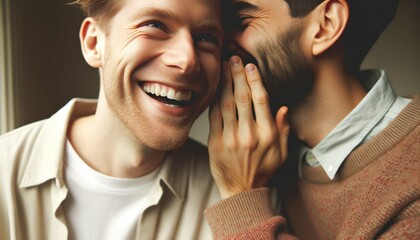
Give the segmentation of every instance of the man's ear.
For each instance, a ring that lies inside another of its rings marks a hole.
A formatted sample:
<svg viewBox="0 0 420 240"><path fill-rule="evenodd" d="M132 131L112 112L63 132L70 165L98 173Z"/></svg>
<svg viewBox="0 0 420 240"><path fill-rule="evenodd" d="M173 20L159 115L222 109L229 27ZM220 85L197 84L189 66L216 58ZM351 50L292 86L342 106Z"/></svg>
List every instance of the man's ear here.
<svg viewBox="0 0 420 240"><path fill-rule="evenodd" d="M314 16L312 28L313 30L312 53L314 56L318 56L330 48L342 35L347 24L349 16L349 8L347 0L326 0L318 6L315 10L316 11Z"/></svg>
<svg viewBox="0 0 420 240"><path fill-rule="evenodd" d="M84 57L86 62L91 66L95 68L98 68L102 66L102 53L101 44L99 44L99 39L101 32L99 27L97 21L92 18L88 17L83 22L81 26L79 36L81 44L82 53Z"/></svg>

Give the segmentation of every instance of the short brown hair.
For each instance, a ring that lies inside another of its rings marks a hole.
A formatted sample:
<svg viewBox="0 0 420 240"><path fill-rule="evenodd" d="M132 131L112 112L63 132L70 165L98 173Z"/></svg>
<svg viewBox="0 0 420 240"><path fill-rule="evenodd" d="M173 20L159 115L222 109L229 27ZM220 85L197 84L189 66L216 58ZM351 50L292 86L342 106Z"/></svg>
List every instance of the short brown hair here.
<svg viewBox="0 0 420 240"><path fill-rule="evenodd" d="M116 14L119 8L118 0L76 0L72 3L78 5L83 12L87 17L92 17L96 19L100 22L103 22L103 20L111 17Z"/></svg>

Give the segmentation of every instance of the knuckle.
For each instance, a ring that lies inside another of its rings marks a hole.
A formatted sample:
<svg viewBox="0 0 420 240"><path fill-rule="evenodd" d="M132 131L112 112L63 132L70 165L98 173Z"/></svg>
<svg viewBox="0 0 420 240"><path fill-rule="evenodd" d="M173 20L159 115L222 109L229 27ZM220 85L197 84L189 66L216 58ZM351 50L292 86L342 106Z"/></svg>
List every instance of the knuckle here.
<svg viewBox="0 0 420 240"><path fill-rule="evenodd" d="M225 99L227 100L223 101L221 105L222 111L227 112L235 112L236 110L235 101L234 103L233 99Z"/></svg>
<svg viewBox="0 0 420 240"><path fill-rule="evenodd" d="M258 140L250 134L243 134L245 135L240 138L242 148L252 150L257 148L258 144Z"/></svg>
<svg viewBox="0 0 420 240"><path fill-rule="evenodd" d="M242 90L241 92L237 92L235 93L235 97L237 102L243 104L249 104L251 102L251 98L249 93L248 92L244 92Z"/></svg>
<svg viewBox="0 0 420 240"><path fill-rule="evenodd" d="M229 151L236 150L238 147L238 143L235 138L232 134L225 134L227 135L223 135L223 142L224 148L228 150Z"/></svg>
<svg viewBox="0 0 420 240"><path fill-rule="evenodd" d="M253 101L258 104L269 104L269 97L267 93L265 92L263 93L256 94Z"/></svg>
<svg viewBox="0 0 420 240"><path fill-rule="evenodd" d="M278 136L275 131L270 131L266 133L263 138L265 143L265 144L270 145L277 143L278 139Z"/></svg>
<svg viewBox="0 0 420 240"><path fill-rule="evenodd" d="M233 141L228 141L225 146L227 150L228 149L230 151L236 151L238 149L238 145L237 142Z"/></svg>

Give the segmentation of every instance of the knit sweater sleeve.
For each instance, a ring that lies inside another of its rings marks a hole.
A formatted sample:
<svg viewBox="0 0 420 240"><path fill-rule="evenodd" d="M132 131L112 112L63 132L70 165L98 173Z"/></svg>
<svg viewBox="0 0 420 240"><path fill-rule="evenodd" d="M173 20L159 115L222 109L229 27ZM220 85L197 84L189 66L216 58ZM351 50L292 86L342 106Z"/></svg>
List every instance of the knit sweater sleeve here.
<svg viewBox="0 0 420 240"><path fill-rule="evenodd" d="M217 203L206 210L205 214L211 228L215 240L226 239L232 240L247 239L295 239L295 238L283 232L286 221L282 216L275 216L272 209L269 191L267 188L259 188L234 195Z"/></svg>
<svg viewBox="0 0 420 240"><path fill-rule="evenodd" d="M405 208L400 213L396 218L395 216L395 221L392 225L385 229L383 233L378 236L378 239L420 239L420 200L416 200L416 201Z"/></svg>

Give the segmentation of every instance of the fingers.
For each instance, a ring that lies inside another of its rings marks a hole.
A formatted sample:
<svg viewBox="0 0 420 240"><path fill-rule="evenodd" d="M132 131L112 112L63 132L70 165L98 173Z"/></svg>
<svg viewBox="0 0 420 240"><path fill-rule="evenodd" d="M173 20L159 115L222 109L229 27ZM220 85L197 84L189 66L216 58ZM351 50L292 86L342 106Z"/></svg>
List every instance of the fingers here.
<svg viewBox="0 0 420 240"><path fill-rule="evenodd" d="M287 154L287 144L289 132L289 127L286 116L288 110L285 106L277 111L275 122L270 111L268 95L263 85L260 74L254 64L248 64L245 68L239 57L234 56L224 66L223 75L224 79L220 94L210 108L209 116L210 120L209 153L211 172L223 197L257 187L264 186L277 168L283 163ZM255 109L255 120L252 114Z"/></svg>
<svg viewBox="0 0 420 240"><path fill-rule="evenodd" d="M273 127L273 120L269 103L269 99L268 94L264 86L260 75L258 70L254 64L247 64L245 68L248 83L251 90L252 100L254 108L256 119L257 124L261 127Z"/></svg>
<svg viewBox="0 0 420 240"><path fill-rule="evenodd" d="M212 108L216 110L210 114L211 122L213 113L215 121L212 125L216 129L222 131L225 138L229 136L235 136L235 133L239 132L240 141L245 141L246 145L252 145L253 141L249 143L248 139L252 138L253 131L255 131L254 125L256 124L264 131L263 136L268 132L272 133L273 129L276 127L271 113L268 94L264 86L258 70L254 64L247 64L245 68L241 60L238 56L234 56L229 59L229 63L224 64L224 83L220 99L220 104L219 108ZM222 120L222 124L216 125L218 120L217 116L217 112L221 112ZM255 111L255 119L254 121L253 110Z"/></svg>
<svg viewBox="0 0 420 240"><path fill-rule="evenodd" d="M234 96L236 104L238 115L239 124L243 123L247 124L253 119L252 112L252 108L251 95L247 80L247 78L243 64L241 60L238 56L234 56L230 58L231 72L233 80L234 90ZM238 127L241 128L241 126Z"/></svg>
<svg viewBox="0 0 420 240"><path fill-rule="evenodd" d="M232 79L228 62L224 66L224 70L223 74L224 78L223 84L224 84L222 89L220 106L223 122L222 127L223 129L222 134L222 138L224 143L233 143L236 137L237 128L236 105L235 100L233 96L233 90Z"/></svg>
<svg viewBox="0 0 420 240"><path fill-rule="evenodd" d="M222 120L222 114L220 108L220 101L219 99L215 99L211 106L210 104L209 113L209 129L210 127L209 134L209 142L213 137L213 139L221 136L223 131Z"/></svg>

